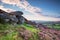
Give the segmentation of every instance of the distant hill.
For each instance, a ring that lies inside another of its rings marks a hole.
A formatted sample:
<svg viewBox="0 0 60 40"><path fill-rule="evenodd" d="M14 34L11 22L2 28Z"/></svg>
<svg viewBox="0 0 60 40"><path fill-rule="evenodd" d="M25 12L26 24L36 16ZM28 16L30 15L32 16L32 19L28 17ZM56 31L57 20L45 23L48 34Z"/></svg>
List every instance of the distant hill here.
<svg viewBox="0 0 60 40"><path fill-rule="evenodd" d="M33 22L45 24L54 24L52 23L60 24L60 21L46 21L34 20L30 20Z"/></svg>

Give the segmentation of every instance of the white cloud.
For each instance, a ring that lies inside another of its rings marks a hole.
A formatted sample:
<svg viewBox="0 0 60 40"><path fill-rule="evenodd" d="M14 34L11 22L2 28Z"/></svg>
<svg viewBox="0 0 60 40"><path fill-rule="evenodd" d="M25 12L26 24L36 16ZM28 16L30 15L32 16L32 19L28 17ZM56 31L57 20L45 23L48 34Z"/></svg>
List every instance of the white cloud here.
<svg viewBox="0 0 60 40"><path fill-rule="evenodd" d="M14 5L18 6L20 8L24 9L24 10L29 12L33 14L34 16L29 15L25 15L23 16L30 20L39 20L52 21L60 21L60 18L47 17L46 17L42 15L38 14L39 13L41 12L41 8L35 7L30 5L27 1L28 0L0 0L4 3Z"/></svg>
<svg viewBox="0 0 60 40"><path fill-rule="evenodd" d="M26 0L0 0L3 2L9 4L15 5L26 10L27 11L31 12L29 13L34 13L41 12L41 9L40 9L36 7L31 6Z"/></svg>
<svg viewBox="0 0 60 40"><path fill-rule="evenodd" d="M0 5L0 9L5 10L3 11L10 12L15 11L15 10L8 8L4 8L4 6Z"/></svg>

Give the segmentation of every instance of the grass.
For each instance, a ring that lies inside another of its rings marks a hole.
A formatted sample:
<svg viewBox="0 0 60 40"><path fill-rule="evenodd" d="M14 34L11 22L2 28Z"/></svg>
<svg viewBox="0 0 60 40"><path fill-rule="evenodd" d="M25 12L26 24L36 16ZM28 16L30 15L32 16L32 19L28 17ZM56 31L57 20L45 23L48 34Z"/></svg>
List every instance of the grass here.
<svg viewBox="0 0 60 40"><path fill-rule="evenodd" d="M37 29L31 25L29 25L25 23L23 25L26 29L31 31L32 32L36 33L40 31L40 30Z"/></svg>
<svg viewBox="0 0 60 40"><path fill-rule="evenodd" d="M31 25L29 25L25 23L21 25L18 24L14 26L15 25L7 24L0 24L0 36L0 40L23 40L23 38L21 37L17 38L18 32L15 30L20 28L23 27L27 30L28 30L33 33L33 39L31 38L28 40L34 40L32 39L37 40L39 40L38 34L37 33L41 30L39 30ZM59 29L60 31L60 25L53 25L53 28ZM2 33L1 35L1 32L5 32L8 31L9 33L5 35L5 33ZM48 25L48 27L52 28L52 25Z"/></svg>
<svg viewBox="0 0 60 40"><path fill-rule="evenodd" d="M60 24L58 24L52 25L54 24L50 25L47 24L47 27L52 28L58 30L60 30Z"/></svg>
<svg viewBox="0 0 60 40"><path fill-rule="evenodd" d="M38 40L38 37L37 32L40 31L31 25L29 25L25 23L21 25L16 24L18 25L15 26L10 24L0 24L0 32L2 32L8 31L9 33L5 35L3 35L0 33L1 37L0 35L0 40L23 40L23 38L22 37L16 38L16 35L18 35L18 31L17 33L16 29L23 27L32 32L33 34L34 40L37 40ZM33 39L30 38L29 40L33 40Z"/></svg>
<svg viewBox="0 0 60 40"><path fill-rule="evenodd" d="M1 40L15 40L14 36L18 33L16 32L12 32L6 35L7 36L2 36L0 39Z"/></svg>

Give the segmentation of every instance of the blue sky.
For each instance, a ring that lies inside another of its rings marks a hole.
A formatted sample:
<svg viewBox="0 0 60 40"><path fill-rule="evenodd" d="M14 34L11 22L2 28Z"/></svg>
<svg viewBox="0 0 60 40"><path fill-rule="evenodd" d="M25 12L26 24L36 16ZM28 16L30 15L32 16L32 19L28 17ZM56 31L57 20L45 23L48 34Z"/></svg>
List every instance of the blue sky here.
<svg viewBox="0 0 60 40"><path fill-rule="evenodd" d="M55 18L57 18L57 20L60 20L60 0L25 0L25 1L24 0L18 0L17 1L15 0L13 1L13 0L11 0L11 3L10 0L2 0L0 1L0 5L3 6L6 9L6 8L8 9L9 8L9 9L12 9L17 11L23 11L24 12L24 15L22 15L28 19L34 20L35 19L35 20L37 19L37 20L43 20L46 18L47 19L51 21L51 19L55 19L56 20ZM38 17L42 17L40 19ZM26 7L24 7L25 5ZM37 15L37 17L35 17ZM19 3L21 3L19 4ZM20 5L20 4L22 4ZM30 16L32 16L30 17ZM19 1L20 1L20 2ZM31 8L31 9L30 8ZM34 14L35 13L35 14ZM39 15L40 15L40 16ZM43 17L44 16L44 17ZM50 18L50 19L49 19ZM46 21L47 21L47 20Z"/></svg>
<svg viewBox="0 0 60 40"><path fill-rule="evenodd" d="M60 0L44 0L46 1L42 0L30 0L28 1L31 5L41 8L43 10L42 13L42 14L46 16L49 15L47 16L59 17L60 15Z"/></svg>

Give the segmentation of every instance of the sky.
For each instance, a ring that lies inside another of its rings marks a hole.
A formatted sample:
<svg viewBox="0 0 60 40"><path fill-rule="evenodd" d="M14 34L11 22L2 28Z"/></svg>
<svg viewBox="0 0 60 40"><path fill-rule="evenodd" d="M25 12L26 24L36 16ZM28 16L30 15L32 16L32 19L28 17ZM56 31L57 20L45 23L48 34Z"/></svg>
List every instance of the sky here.
<svg viewBox="0 0 60 40"><path fill-rule="evenodd" d="M34 20L47 21L60 21L60 0L0 0L0 9L2 9L6 11L7 12L17 11L21 11L25 14L22 15L27 19L30 20Z"/></svg>

